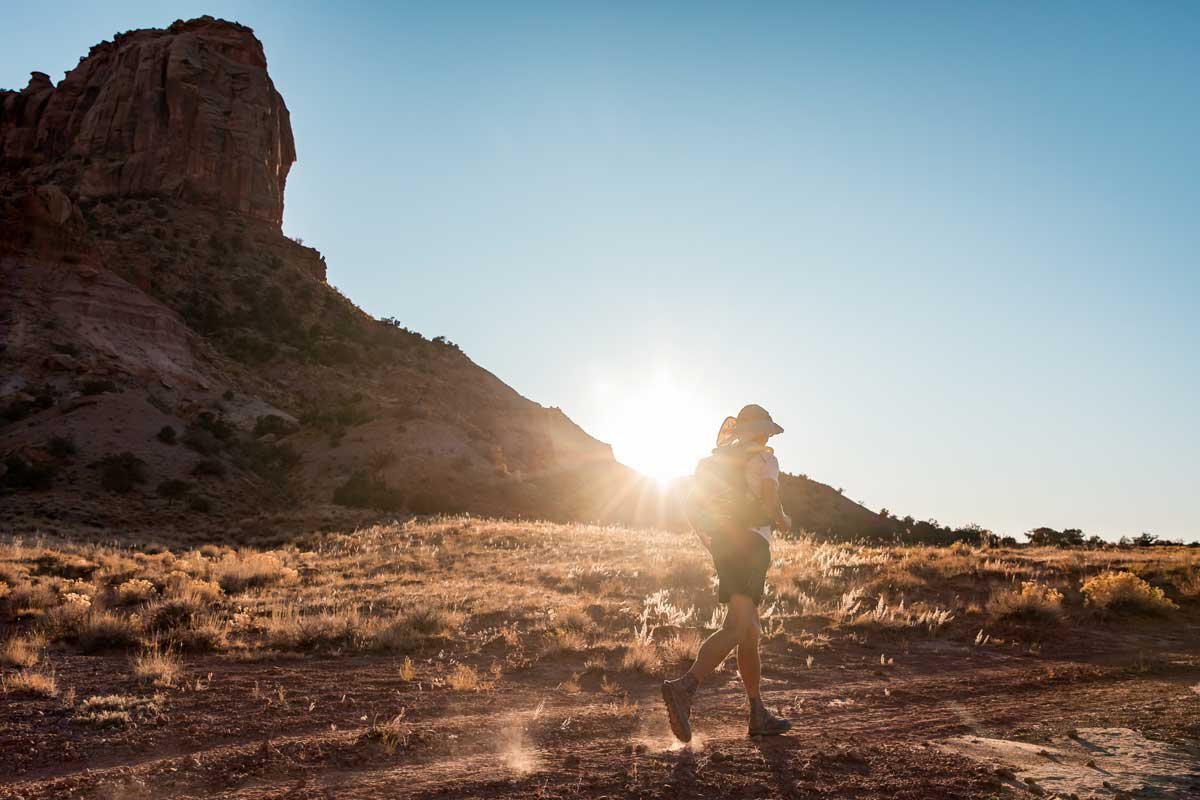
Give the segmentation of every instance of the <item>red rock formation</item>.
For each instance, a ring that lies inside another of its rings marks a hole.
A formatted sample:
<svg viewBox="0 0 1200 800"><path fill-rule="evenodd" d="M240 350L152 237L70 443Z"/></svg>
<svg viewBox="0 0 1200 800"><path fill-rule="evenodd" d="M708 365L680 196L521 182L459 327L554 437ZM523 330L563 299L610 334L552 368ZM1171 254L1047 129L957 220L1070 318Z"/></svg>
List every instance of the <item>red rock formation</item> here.
<svg viewBox="0 0 1200 800"><path fill-rule="evenodd" d="M287 107L268 76L262 43L244 26L204 17L186 22L178 21L166 30L133 30L97 46L55 87L44 73L34 72L24 91L0 93L0 163L8 171L42 167L53 174L37 177L65 185L79 199L152 194L233 210L252 217L281 225L286 177L296 155Z"/></svg>

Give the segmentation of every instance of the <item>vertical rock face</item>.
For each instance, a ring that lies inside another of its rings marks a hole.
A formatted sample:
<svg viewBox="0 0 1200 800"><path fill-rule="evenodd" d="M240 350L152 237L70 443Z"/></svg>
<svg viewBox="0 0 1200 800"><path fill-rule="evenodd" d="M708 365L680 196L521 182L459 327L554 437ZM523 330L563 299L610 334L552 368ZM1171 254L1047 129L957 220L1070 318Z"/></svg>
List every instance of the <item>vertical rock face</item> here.
<svg viewBox="0 0 1200 800"><path fill-rule="evenodd" d="M130 31L93 48L56 88L45 74L35 72L24 91L0 93L0 167L7 171L44 167L81 199L129 195L161 195L237 211L247 216L281 225L285 180L296 155L287 107L268 76L262 44L247 27L206 17L158 29Z"/></svg>

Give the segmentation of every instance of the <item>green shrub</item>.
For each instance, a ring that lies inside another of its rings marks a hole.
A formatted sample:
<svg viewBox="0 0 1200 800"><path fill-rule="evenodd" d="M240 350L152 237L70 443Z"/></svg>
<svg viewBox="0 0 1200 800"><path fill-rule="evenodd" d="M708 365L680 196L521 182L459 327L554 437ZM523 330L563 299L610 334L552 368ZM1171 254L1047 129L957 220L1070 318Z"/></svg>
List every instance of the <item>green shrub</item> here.
<svg viewBox="0 0 1200 800"><path fill-rule="evenodd" d="M235 435L235 428L222 416L209 411L205 411L200 413L194 423L195 427L210 433L219 440L224 441L230 440Z"/></svg>
<svg viewBox="0 0 1200 800"><path fill-rule="evenodd" d="M83 382L81 389L82 394L87 395L95 395L115 391L116 387L112 381L105 379L91 379Z"/></svg>
<svg viewBox="0 0 1200 800"><path fill-rule="evenodd" d="M224 463L216 460L208 459L196 463L191 472L192 476L203 477L211 477L224 478L227 471Z"/></svg>
<svg viewBox="0 0 1200 800"><path fill-rule="evenodd" d="M283 486L292 470L300 461L299 453L286 444L278 444L254 441L242 443L237 452L239 465L252 471L264 479L278 486Z"/></svg>
<svg viewBox="0 0 1200 800"><path fill-rule="evenodd" d="M259 416L256 421L253 433L257 437L271 434L279 436L286 435L294 431L294 426L286 420L278 415L270 414L271 415Z"/></svg>
<svg viewBox="0 0 1200 800"><path fill-rule="evenodd" d="M199 513L210 513L212 507L212 503L208 497L200 495L193 495L188 500L188 506L189 510Z"/></svg>
<svg viewBox="0 0 1200 800"><path fill-rule="evenodd" d="M177 443L177 431L170 425L164 425L156 435L157 439L165 444L174 445Z"/></svg>
<svg viewBox="0 0 1200 800"><path fill-rule="evenodd" d="M159 483L156 491L159 496L170 499L177 499L187 494L194 488L194 484L188 481L176 479L168 479Z"/></svg>
<svg viewBox="0 0 1200 800"><path fill-rule="evenodd" d="M51 488L56 471L54 464L35 464L28 461L18 455L14 454L7 457L3 462L6 469L4 475L0 477L0 486L17 489L28 489L38 491L46 490Z"/></svg>
<svg viewBox="0 0 1200 800"><path fill-rule="evenodd" d="M128 451L115 456L109 456L99 462L101 485L107 490L118 493L126 493L130 491L137 485L146 482L145 463Z"/></svg>
<svg viewBox="0 0 1200 800"><path fill-rule="evenodd" d="M340 505L359 508L373 508L390 511L403 509L403 496L399 490L388 486L380 476L371 474L364 470L360 470L353 473L345 483L335 489L333 495L333 502Z"/></svg>
<svg viewBox="0 0 1200 800"><path fill-rule="evenodd" d="M185 432L181 441L187 447L202 455L211 456L219 452L221 448L221 443L214 435L207 431L199 428L189 427Z"/></svg>
<svg viewBox="0 0 1200 800"><path fill-rule="evenodd" d="M34 386L28 387L27 392L34 399L18 399L12 401L0 411L0 415L6 422L16 422L38 411L54 406L56 391L48 385L40 388Z"/></svg>
<svg viewBox="0 0 1200 800"><path fill-rule="evenodd" d="M74 440L69 437L55 436L48 440L47 449L51 456L58 459L63 459L76 454L77 450Z"/></svg>

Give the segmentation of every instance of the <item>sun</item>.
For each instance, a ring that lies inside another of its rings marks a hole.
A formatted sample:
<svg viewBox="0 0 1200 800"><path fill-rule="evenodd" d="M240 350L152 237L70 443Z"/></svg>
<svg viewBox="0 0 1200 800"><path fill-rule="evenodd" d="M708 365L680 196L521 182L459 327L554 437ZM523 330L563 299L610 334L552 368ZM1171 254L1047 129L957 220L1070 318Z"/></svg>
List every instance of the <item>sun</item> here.
<svg viewBox="0 0 1200 800"><path fill-rule="evenodd" d="M666 374L660 373L644 384L620 387L620 391L608 391L605 430L617 460L664 485L675 479L692 473L698 460L709 452L709 428L715 429L716 425L698 405L698 395L681 387Z"/></svg>

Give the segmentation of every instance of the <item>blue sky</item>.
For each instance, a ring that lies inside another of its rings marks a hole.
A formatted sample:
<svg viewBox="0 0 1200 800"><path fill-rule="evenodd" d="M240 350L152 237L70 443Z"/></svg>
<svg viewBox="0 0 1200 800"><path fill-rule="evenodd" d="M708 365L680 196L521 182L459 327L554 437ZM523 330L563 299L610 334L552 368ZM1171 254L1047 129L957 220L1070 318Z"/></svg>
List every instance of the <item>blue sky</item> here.
<svg viewBox="0 0 1200 800"><path fill-rule="evenodd" d="M21 88L34 68L59 79L91 45L120 31L208 13L250 24L264 42L272 76L291 110L299 157L288 186L285 229L327 255L330 281L368 311L450 339L526 396L564 411L634 464L667 450L680 471L705 452L721 418L747 402L761 402L788 430L776 445L784 469L828 482L871 506L954 524L973 521L1012 535L1042 524L1116 536L1148 530L1166 537L1200 538L1200 426L1194 416L1200 404L1200 224L1200 10L1193 4L709 3L199 3L162 1L10 7L0 86Z"/></svg>

